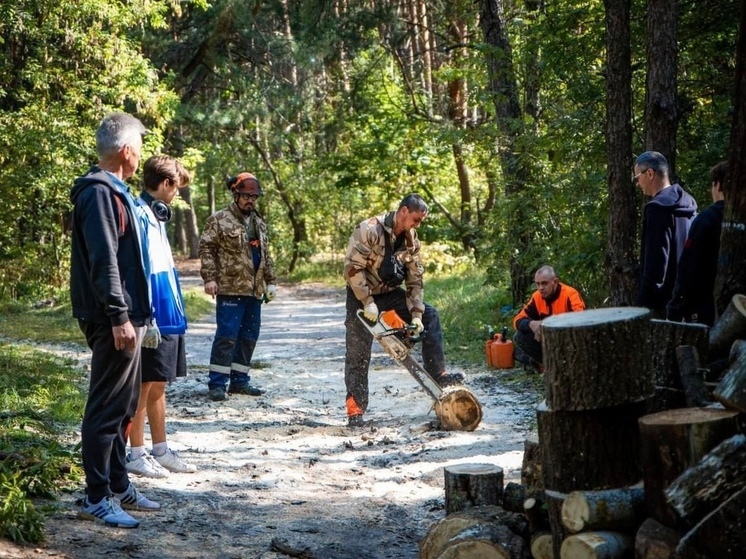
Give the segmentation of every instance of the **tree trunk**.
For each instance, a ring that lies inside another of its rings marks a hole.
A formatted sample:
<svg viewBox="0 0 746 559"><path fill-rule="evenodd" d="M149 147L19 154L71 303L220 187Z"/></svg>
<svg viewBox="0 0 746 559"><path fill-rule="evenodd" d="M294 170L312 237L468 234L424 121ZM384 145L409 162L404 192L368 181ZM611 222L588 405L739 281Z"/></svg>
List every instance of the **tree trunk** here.
<svg viewBox="0 0 746 559"><path fill-rule="evenodd" d="M653 373L651 367L649 310L630 306L559 314L545 319L542 324L542 343L547 404L552 410L564 411L590 410L615 406L644 400L654 395ZM615 356L609 360L610 352Z"/></svg>
<svg viewBox="0 0 746 559"><path fill-rule="evenodd" d="M561 557L561 546L568 533L562 522L562 506L568 494L551 490L545 490L545 496L552 540L552 545L555 559Z"/></svg>
<svg viewBox="0 0 746 559"><path fill-rule="evenodd" d="M616 532L587 532L570 536L563 541L561 548L561 559L620 559L628 557L633 548L633 541L631 537L625 534Z"/></svg>
<svg viewBox="0 0 746 559"><path fill-rule="evenodd" d="M574 491L569 494L563 505L562 512L563 523L569 532L574 533L585 531L608 530L614 531L631 532L637 529L644 519L645 509L644 489L631 487L598 491Z"/></svg>
<svg viewBox="0 0 746 559"><path fill-rule="evenodd" d="M610 408L579 412L552 411L541 405L537 407L537 420L545 488L566 493L577 490L589 490L629 486L639 482L642 476L640 468L638 420L647 412L648 401Z"/></svg>
<svg viewBox="0 0 746 559"><path fill-rule="evenodd" d="M716 309L721 313L735 294L746 293L746 267L743 262L743 256L746 252L746 9L741 4L741 15L738 38L735 85L734 114L731 131L729 153L729 172L723 187L725 195L725 205L721 236L715 292Z"/></svg>
<svg viewBox="0 0 746 559"><path fill-rule="evenodd" d="M660 412L644 416L639 420L646 504L647 514L667 526L676 527L677 521L673 508L668 504L664 491L681 473L698 462L703 456L722 441L730 437L738 431L738 414L732 411L704 408L687 408Z"/></svg>
<svg viewBox="0 0 746 559"><path fill-rule="evenodd" d="M677 546L680 540L681 536L677 531L664 525L652 518L648 518L643 523L637 532L635 540L635 559L672 559Z"/></svg>
<svg viewBox="0 0 746 559"><path fill-rule="evenodd" d="M738 340L733 344L730 357L730 365L726 373L714 391L713 396L727 408L737 410L746 414L746 340Z"/></svg>
<svg viewBox="0 0 746 559"><path fill-rule="evenodd" d="M635 189L630 186L632 151L632 106L630 28L630 0L605 0L606 38L606 136L608 199L608 208L605 269L608 281L611 306L630 306L634 301L638 279L638 258L636 246L637 228L637 201Z"/></svg>
<svg viewBox="0 0 746 559"><path fill-rule="evenodd" d="M736 294L731 298L730 302L709 333L709 350L710 360L729 355L732 344L738 339L746 338L746 296L741 294Z"/></svg>
<svg viewBox="0 0 746 559"><path fill-rule="evenodd" d="M543 490L543 475L541 465L541 452L538 437L533 434L524 440L524 451L521 470L521 483L524 487L527 495L533 495Z"/></svg>
<svg viewBox="0 0 746 559"><path fill-rule="evenodd" d="M742 489L746 483L746 436L738 434L722 442L708 453L696 464L676 479L665 492L669 502L685 526L692 527L734 494Z"/></svg>
<svg viewBox="0 0 746 559"><path fill-rule="evenodd" d="M706 559L710 558L725 559L742 559L746 546L746 528L744 524L744 511L746 511L746 488L741 488L733 495L706 517L682 538L676 550L676 559Z"/></svg>
<svg viewBox="0 0 746 559"><path fill-rule="evenodd" d="M673 182L677 182L676 175L676 142L679 114L677 103L677 53L678 43L677 34L678 0L648 0L647 5L646 53L647 65L645 105L645 149L661 152L666 158L669 164L669 175Z"/></svg>
<svg viewBox="0 0 746 559"><path fill-rule="evenodd" d="M193 210L193 201L191 195L191 190L189 186L180 189L180 197L189 205L189 209L183 212L183 221L188 252L188 258L195 259L199 257L199 251L198 253L200 235L195 213Z"/></svg>
<svg viewBox="0 0 746 559"><path fill-rule="evenodd" d="M503 470L498 466L487 464L458 464L444 467L445 487L445 508L447 514L457 512L471 507L485 505L501 505L503 493Z"/></svg>

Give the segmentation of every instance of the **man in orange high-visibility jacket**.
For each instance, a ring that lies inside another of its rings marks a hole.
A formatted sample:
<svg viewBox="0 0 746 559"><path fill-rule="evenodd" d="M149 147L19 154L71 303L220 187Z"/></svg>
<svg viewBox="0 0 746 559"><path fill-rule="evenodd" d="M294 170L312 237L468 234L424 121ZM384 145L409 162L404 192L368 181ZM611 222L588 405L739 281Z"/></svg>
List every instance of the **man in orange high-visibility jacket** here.
<svg viewBox="0 0 746 559"><path fill-rule="evenodd" d="M545 265L537 270L534 278L536 289L529 301L515 317L513 321L513 326L516 332L514 337L515 351L515 359L525 365L542 370L541 326L542 322L547 317L568 312L585 310L586 306L579 292L572 287L560 282L552 266Z"/></svg>

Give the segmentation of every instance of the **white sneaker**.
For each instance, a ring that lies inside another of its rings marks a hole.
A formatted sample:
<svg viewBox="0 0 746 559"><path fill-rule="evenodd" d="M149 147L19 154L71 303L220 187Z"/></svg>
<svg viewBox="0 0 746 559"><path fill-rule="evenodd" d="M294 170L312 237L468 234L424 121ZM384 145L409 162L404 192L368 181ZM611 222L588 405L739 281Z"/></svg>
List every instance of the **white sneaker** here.
<svg viewBox="0 0 746 559"><path fill-rule="evenodd" d="M153 478L164 478L169 476L169 471L160 464L149 454L145 454L134 460L130 460L130 455L128 452L126 462L126 468L129 473L140 475Z"/></svg>
<svg viewBox="0 0 746 559"><path fill-rule="evenodd" d="M119 501L122 509L145 511L156 511L161 509L161 505L157 502L150 500L138 492L134 484L131 481L128 487L123 493L114 493L114 497Z"/></svg>
<svg viewBox="0 0 746 559"><path fill-rule="evenodd" d="M171 472L178 473L193 473L197 471L196 466L184 462L175 451L168 449L162 456L154 456L155 461L163 468Z"/></svg>

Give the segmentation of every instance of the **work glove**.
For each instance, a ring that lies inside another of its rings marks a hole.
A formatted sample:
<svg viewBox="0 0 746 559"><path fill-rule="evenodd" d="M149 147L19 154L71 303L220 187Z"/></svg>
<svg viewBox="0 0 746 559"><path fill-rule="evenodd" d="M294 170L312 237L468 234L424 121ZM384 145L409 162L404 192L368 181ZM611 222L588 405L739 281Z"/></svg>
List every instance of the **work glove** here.
<svg viewBox="0 0 746 559"><path fill-rule="evenodd" d="M423 332L424 328L424 326L422 322L422 319L418 317L413 317L410 324L414 329L413 330L413 336L417 336Z"/></svg>
<svg viewBox="0 0 746 559"><path fill-rule="evenodd" d="M363 312L364 316L367 320L371 322L375 322L378 320L379 312L378 308L374 301L364 306Z"/></svg>
<svg viewBox="0 0 746 559"><path fill-rule="evenodd" d="M142 342L142 347L152 349L156 349L162 340L162 336L158 327L155 319L153 319L151 324L147 326L147 330Z"/></svg>
<svg viewBox="0 0 746 559"><path fill-rule="evenodd" d="M276 291L277 289L275 285L271 284L269 284L265 293L264 300L267 304L268 303L274 300L276 296Z"/></svg>

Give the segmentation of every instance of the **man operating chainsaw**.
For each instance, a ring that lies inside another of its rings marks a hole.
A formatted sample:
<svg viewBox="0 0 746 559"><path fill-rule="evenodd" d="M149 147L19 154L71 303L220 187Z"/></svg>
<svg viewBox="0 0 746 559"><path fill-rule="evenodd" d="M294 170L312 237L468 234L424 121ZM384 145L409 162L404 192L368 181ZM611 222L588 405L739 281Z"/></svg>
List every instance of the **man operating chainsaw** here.
<svg viewBox="0 0 746 559"><path fill-rule="evenodd" d="M410 325L413 336L422 336L422 356L425 370L441 387L461 383L464 375L446 373L441 326L437 310L423 301L423 269L419 259L420 245L416 231L426 217L429 207L419 194L409 194L400 203L398 209L365 220L356 227L349 241L345 257L344 276L347 284L346 311L346 355L345 362L346 406L349 427L363 425L363 417L368 405L368 372L373 336L357 317L357 311L362 309L365 319L376 323L381 312L393 310Z"/></svg>

